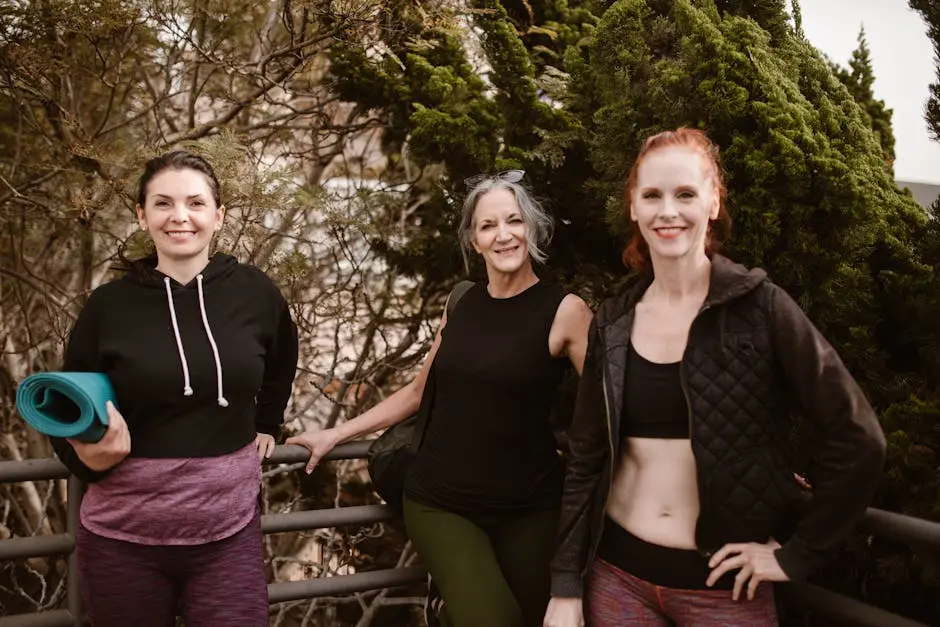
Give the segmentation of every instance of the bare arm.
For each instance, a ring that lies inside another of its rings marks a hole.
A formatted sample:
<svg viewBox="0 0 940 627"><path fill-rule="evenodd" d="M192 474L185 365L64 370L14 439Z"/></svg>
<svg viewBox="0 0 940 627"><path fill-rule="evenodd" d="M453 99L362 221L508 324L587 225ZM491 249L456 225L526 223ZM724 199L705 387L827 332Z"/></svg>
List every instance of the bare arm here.
<svg viewBox="0 0 940 627"><path fill-rule="evenodd" d="M549 336L549 343L551 354L556 357L567 356L580 376L582 372L587 347L588 331L593 313L586 303L579 297L573 294L567 294L559 306Z"/></svg>
<svg viewBox="0 0 940 627"><path fill-rule="evenodd" d="M378 404L353 419L337 425L334 429L336 444L359 438L387 428L400 422L417 411L423 391L431 356L430 354L419 373L414 379Z"/></svg>
<svg viewBox="0 0 940 627"><path fill-rule="evenodd" d="M543 622L543 627L584 627L582 599L579 597L552 597L549 602Z"/></svg>
<svg viewBox="0 0 940 627"><path fill-rule="evenodd" d="M311 453L306 466L308 475L322 458L338 444L373 433L399 423L417 411L421 401L431 364L440 346L442 332L446 324L446 310L442 317L439 329L420 371L413 380L375 406L353 419L326 430L309 430L287 439L285 444L294 444L306 447Z"/></svg>

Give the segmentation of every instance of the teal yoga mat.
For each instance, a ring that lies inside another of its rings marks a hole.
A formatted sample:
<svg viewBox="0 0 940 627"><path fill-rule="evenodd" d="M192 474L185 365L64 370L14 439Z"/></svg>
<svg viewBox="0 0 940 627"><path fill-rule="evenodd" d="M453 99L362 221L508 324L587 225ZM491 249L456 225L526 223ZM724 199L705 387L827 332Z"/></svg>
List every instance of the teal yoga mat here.
<svg viewBox="0 0 940 627"><path fill-rule="evenodd" d="M55 437L71 438L87 442L96 442L102 438L107 428L108 420L106 405L107 400L115 401L115 394L110 381L106 375L98 373L51 372L30 375L19 384L16 395L17 409L26 422L41 433Z"/></svg>

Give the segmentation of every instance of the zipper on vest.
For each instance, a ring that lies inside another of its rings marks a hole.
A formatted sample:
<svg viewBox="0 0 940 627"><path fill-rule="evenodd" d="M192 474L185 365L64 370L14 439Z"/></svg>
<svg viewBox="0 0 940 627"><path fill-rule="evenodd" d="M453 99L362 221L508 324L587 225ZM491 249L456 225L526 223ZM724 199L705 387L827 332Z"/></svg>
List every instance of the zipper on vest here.
<svg viewBox="0 0 940 627"><path fill-rule="evenodd" d="M693 454L693 459L695 458L694 445L693 417L691 403L685 373L685 355L680 362L680 383L686 403L687 409L689 433ZM704 305L695 316L690 324L689 340L691 340L693 328L696 320L706 311L712 306ZM709 558L715 553L708 549L699 549L699 553L705 557ZM699 514L698 518L701 518L703 506L700 498L699 509ZM697 492L701 493L698 489L698 484L699 478L697 477ZM698 519L696 521L696 530L697 532ZM688 350L688 340L687 342L686 350ZM698 474L696 463L696 476Z"/></svg>
<svg viewBox="0 0 940 627"><path fill-rule="evenodd" d="M605 413L608 431L608 443L610 451L610 473L608 485L608 495L612 486L612 480L615 466L614 435L613 437L611 414L607 386L607 377L605 372L602 376L602 387L604 395L605 405Z"/></svg>
<svg viewBox="0 0 940 627"><path fill-rule="evenodd" d="M608 443L610 452L609 461L609 468L608 487L607 492L608 498L611 491L615 466L613 433L609 399L608 395L606 359L604 360L602 372L602 388L605 406L605 414L608 431ZM592 543L586 564L590 564L594 561L600 541L600 535L599 533ZM602 505L605 509L606 516L606 501ZM586 570L582 575L586 574Z"/></svg>
<svg viewBox="0 0 940 627"><path fill-rule="evenodd" d="M680 361L680 383L686 403L687 409L689 433L691 444L693 432L692 427L693 420L691 404L686 382L685 371L685 353ZM706 311L710 308L710 305L704 305L695 316L690 324L689 341L692 336L692 329L697 319ZM688 339L685 351L688 351Z"/></svg>
<svg viewBox="0 0 940 627"><path fill-rule="evenodd" d="M680 363L680 386L682 389L687 409L687 419L690 436L690 442L691 444L693 434L692 425L693 419L690 399L686 383L685 368L685 363L683 359Z"/></svg>

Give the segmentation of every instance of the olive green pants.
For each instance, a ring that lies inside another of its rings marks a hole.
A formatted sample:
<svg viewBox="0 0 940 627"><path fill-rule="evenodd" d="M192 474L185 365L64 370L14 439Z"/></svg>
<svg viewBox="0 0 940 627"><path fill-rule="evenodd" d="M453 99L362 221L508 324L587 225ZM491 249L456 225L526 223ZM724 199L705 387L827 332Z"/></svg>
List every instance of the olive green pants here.
<svg viewBox="0 0 940 627"><path fill-rule="evenodd" d="M516 515L505 515L491 521L471 521L461 516L414 502L406 497L403 502L404 518L408 534L437 586L445 603L442 622L449 627L541 627L550 594L549 563L553 554L559 515L558 509L531 511Z"/></svg>

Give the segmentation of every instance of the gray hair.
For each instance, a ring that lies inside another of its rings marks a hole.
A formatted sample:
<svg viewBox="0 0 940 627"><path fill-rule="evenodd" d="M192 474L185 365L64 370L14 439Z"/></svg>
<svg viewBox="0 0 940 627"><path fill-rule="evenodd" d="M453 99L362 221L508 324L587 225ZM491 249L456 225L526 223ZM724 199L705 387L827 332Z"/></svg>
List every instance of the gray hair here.
<svg viewBox="0 0 940 627"><path fill-rule="evenodd" d="M474 218L476 206L480 198L487 193L495 190L504 189L512 193L519 208L526 229L527 251L530 257L541 264L548 258L543 248L551 242L554 228L554 221L523 183L510 182L494 177L489 177L472 187L465 199L458 231L458 237L466 269L469 273L469 254L473 252Z"/></svg>

